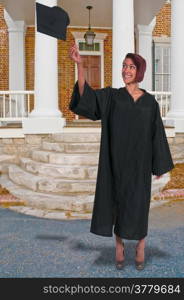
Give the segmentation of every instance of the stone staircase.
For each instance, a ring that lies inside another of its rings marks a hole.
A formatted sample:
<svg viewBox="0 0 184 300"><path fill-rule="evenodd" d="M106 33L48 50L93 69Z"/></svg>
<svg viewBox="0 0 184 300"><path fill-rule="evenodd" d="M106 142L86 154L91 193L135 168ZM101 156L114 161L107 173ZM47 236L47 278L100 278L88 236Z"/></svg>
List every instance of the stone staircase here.
<svg viewBox="0 0 184 300"><path fill-rule="evenodd" d="M6 167L2 168L2 174L0 178L0 184L7 189L15 196L24 201L25 206L45 210L53 216L53 212L63 214L63 218L83 218L91 216L94 198L94 194L96 185L97 169L99 155L100 139L101 132L68 132L50 135L47 140L44 140L39 150L32 150L29 157L20 157L19 164L11 163L7 163ZM181 134L169 140L173 157L176 161L184 159L184 152L181 146L184 144L184 136ZM169 174L165 174L162 179L156 180L153 177L152 186L152 195L160 191L161 189L170 179Z"/></svg>
<svg viewBox="0 0 184 300"><path fill-rule="evenodd" d="M66 214L71 215L77 213L88 213L92 211L95 189L96 185L97 167L99 155L100 137L100 133L64 133L52 135L51 139L43 142L40 150L33 150L29 158L21 157L19 165L9 163L3 173L0 180L1 185L5 187L15 196L24 200L26 205L43 209L65 211Z"/></svg>

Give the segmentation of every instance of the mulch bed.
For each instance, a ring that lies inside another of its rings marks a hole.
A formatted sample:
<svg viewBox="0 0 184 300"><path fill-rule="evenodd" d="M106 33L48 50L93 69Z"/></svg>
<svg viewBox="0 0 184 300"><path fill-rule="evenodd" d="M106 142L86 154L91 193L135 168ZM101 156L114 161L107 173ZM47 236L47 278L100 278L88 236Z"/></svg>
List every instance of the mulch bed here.
<svg viewBox="0 0 184 300"><path fill-rule="evenodd" d="M170 171L170 181L166 184L162 190L163 191L170 189L184 189L184 163L176 163L175 166L175 168Z"/></svg>

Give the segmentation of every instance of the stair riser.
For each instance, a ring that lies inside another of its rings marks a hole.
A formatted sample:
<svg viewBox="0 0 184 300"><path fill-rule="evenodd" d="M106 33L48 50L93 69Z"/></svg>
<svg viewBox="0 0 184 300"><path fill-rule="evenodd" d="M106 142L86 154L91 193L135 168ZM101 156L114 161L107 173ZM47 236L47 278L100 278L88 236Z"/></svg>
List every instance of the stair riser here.
<svg viewBox="0 0 184 300"><path fill-rule="evenodd" d="M63 167L59 167L45 166L36 162L31 162L25 163L21 160L21 166L24 170L36 175L39 175L50 176L54 178L67 179L96 179L97 173L97 167L81 168L83 167Z"/></svg>
<svg viewBox="0 0 184 300"><path fill-rule="evenodd" d="M36 202L35 199L27 198L27 205L30 206L42 209L56 210L71 211L76 212L87 213L92 212L93 206L93 201L92 201L88 203L74 203L68 200L69 201L61 201L63 200L56 202L55 200L54 202L47 200L43 200L43 201L38 199Z"/></svg>
<svg viewBox="0 0 184 300"><path fill-rule="evenodd" d="M47 179L43 178L43 179L26 173L17 167L16 166L13 166L9 167L9 178L15 183L21 186L23 186L31 190L35 191L49 193L58 194L67 193L65 194L84 193L93 193L95 192L96 180L90 181L75 182L69 181L65 181L58 179L49 178Z"/></svg>
<svg viewBox="0 0 184 300"><path fill-rule="evenodd" d="M73 143L63 144L55 143L43 142L42 149L48 151L54 151L64 153L64 152L67 153L98 153L100 148L100 147L99 143L78 143Z"/></svg>
<svg viewBox="0 0 184 300"><path fill-rule="evenodd" d="M20 185L18 186L23 186L33 191L37 191L37 182L34 178L34 175L31 181L30 178L31 177L23 176L22 172L13 171L12 173L9 169L9 177L14 183Z"/></svg>
<svg viewBox="0 0 184 300"><path fill-rule="evenodd" d="M95 183L82 183L82 184L77 182L77 183L55 183L53 180L52 182L50 181L42 180L38 182L38 190L39 192L54 193L58 194L63 193L94 193L95 191Z"/></svg>
<svg viewBox="0 0 184 300"><path fill-rule="evenodd" d="M100 142L101 134L102 133L66 133L68 134L64 133L66 134L53 134L52 136L52 140L56 142L76 142L80 143L93 142Z"/></svg>
<svg viewBox="0 0 184 300"><path fill-rule="evenodd" d="M57 153L50 153L42 151L33 151L32 154L32 159L39 162L42 162L65 165L96 165L98 164L98 160L99 154L95 155L96 154L82 155L83 154L79 155L72 154L67 156L63 154Z"/></svg>

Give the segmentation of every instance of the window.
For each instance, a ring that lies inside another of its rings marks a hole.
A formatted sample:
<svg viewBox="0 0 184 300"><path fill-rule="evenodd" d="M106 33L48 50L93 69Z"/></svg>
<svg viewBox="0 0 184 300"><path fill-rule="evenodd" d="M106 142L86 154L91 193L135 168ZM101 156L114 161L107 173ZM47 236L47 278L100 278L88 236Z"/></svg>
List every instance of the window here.
<svg viewBox="0 0 184 300"><path fill-rule="evenodd" d="M100 51L100 43L95 43L92 45L88 45L84 42L79 42L79 50L82 51Z"/></svg>
<svg viewBox="0 0 184 300"><path fill-rule="evenodd" d="M171 89L171 65L170 61L171 57L171 48L169 43L162 43L164 44L159 43L155 43L154 50L153 67L154 73L154 77L153 90L158 91L170 91Z"/></svg>

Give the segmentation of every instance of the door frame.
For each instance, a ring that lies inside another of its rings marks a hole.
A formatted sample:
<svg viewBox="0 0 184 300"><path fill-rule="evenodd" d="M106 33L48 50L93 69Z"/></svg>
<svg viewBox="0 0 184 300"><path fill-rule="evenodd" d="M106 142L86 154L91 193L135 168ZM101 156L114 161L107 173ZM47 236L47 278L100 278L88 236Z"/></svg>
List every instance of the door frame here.
<svg viewBox="0 0 184 300"><path fill-rule="evenodd" d="M101 64L100 63L101 73L101 88L104 88L104 41L99 39L95 39L95 43L96 42L100 44L100 51L79 51L79 52L81 56L83 55L96 56L100 56L100 60ZM85 39L83 38L77 38L76 37L75 42L79 47L79 42L85 42ZM75 63L75 82L77 81L78 77L77 69L77 65Z"/></svg>

